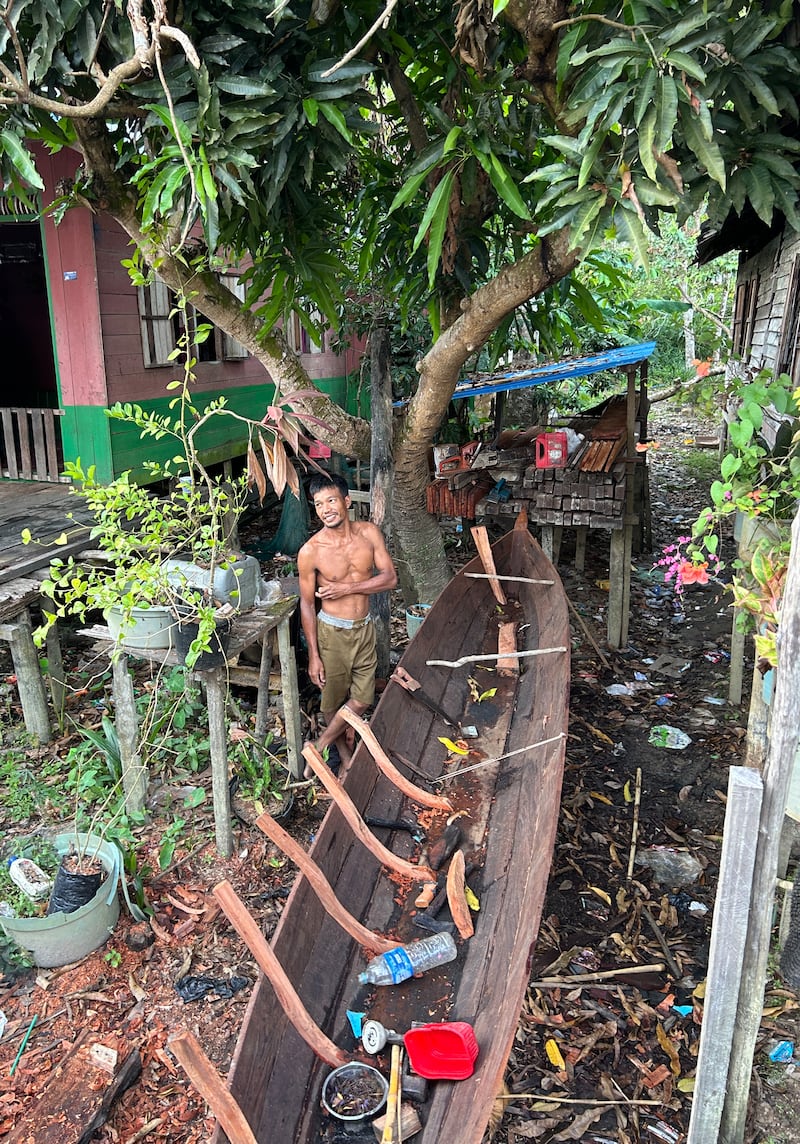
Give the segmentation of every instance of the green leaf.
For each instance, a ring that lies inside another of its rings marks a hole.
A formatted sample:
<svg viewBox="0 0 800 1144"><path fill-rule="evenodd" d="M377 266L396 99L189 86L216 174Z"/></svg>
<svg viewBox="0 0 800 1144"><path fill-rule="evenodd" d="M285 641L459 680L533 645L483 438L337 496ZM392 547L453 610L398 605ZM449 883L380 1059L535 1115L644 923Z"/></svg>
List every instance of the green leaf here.
<svg viewBox="0 0 800 1144"><path fill-rule="evenodd" d="M493 0L492 18L495 19L508 7L509 0Z"/></svg>
<svg viewBox="0 0 800 1144"><path fill-rule="evenodd" d="M744 85L753 95L757 104L771 115L778 116L780 112L779 105L771 88L753 71L744 67L739 68L739 77Z"/></svg>
<svg viewBox="0 0 800 1144"><path fill-rule="evenodd" d="M494 188L509 208L522 219L530 220L530 213L509 173L495 154L491 152L489 157L490 161L490 167L487 172Z"/></svg>
<svg viewBox="0 0 800 1144"><path fill-rule="evenodd" d="M648 239L644 226L633 208L629 209L618 206L614 214L614 222L617 227L620 238L630 246L641 265L646 268L649 266Z"/></svg>
<svg viewBox="0 0 800 1144"><path fill-rule="evenodd" d="M320 110L326 119L351 146L353 145L353 138L346 124L345 118L341 110L332 103L324 102L319 104Z"/></svg>
<svg viewBox="0 0 800 1144"><path fill-rule="evenodd" d="M704 85L707 81L707 74L695 59L686 52L678 51L669 51L665 58L667 64L673 68L678 69Z"/></svg>
<svg viewBox="0 0 800 1144"><path fill-rule="evenodd" d="M645 115L640 126L638 136L639 155L643 166L648 176L654 183L657 179L657 165L654 153L655 132L657 115L655 106L651 106Z"/></svg>
<svg viewBox="0 0 800 1144"><path fill-rule="evenodd" d="M454 178L454 172L449 172L442 181L447 183L447 188L441 200L438 208L433 215L431 224L427 259L428 281L430 290L434 288L437 269L439 264L445 231L449 214L450 200Z"/></svg>
<svg viewBox="0 0 800 1144"><path fill-rule="evenodd" d="M669 150L672 142L672 135L676 124L678 109L678 94L676 82L672 76L664 74L659 77L657 88L657 117L655 137L655 143L658 150L662 152Z"/></svg>
<svg viewBox="0 0 800 1144"><path fill-rule="evenodd" d="M318 121L319 105L317 101L311 98L303 99L303 107L307 120L311 126L316 126Z"/></svg>
<svg viewBox="0 0 800 1144"><path fill-rule="evenodd" d="M17 170L22 179L31 186L39 190L44 190L44 184L28 152L15 134L7 130L1 130L0 135L0 144Z"/></svg>
<svg viewBox="0 0 800 1144"><path fill-rule="evenodd" d="M409 179L405 183L396 194L389 208L388 213L389 214L409 200L414 196L429 174L430 168L426 168L425 170Z"/></svg>
<svg viewBox="0 0 800 1144"><path fill-rule="evenodd" d="M726 170L723 157L715 140L707 140L703 134L696 115L688 108L684 108L681 115L681 124L687 144L713 180L718 183L723 191L726 187Z"/></svg>
<svg viewBox="0 0 800 1144"><path fill-rule="evenodd" d="M446 155L453 150L457 141L463 130L464 129L456 124L448 133L445 140L443 148L443 155Z"/></svg>
<svg viewBox="0 0 800 1144"><path fill-rule="evenodd" d="M433 219L442 209L449 210L449 201L454 178L453 172L448 172L437 185L426 208L415 237L412 248L412 253L416 251L427 233Z"/></svg>
<svg viewBox="0 0 800 1144"><path fill-rule="evenodd" d="M270 96L276 94L274 88L269 84L249 77L228 75L216 78L216 86L221 90L229 94L247 97L251 96L256 97Z"/></svg>
<svg viewBox="0 0 800 1144"><path fill-rule="evenodd" d="M637 88L634 105L634 121L638 127L647 112L652 106L652 99L655 86L656 70L651 66L645 73Z"/></svg>

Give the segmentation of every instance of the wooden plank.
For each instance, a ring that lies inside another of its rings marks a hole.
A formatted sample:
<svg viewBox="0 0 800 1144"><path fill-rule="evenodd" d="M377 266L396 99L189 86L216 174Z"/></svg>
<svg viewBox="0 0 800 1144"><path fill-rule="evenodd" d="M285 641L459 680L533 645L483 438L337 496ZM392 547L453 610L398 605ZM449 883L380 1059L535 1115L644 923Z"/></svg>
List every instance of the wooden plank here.
<svg viewBox="0 0 800 1144"><path fill-rule="evenodd" d="M490 576L490 586L497 601L502 605L507 604L507 598L496 576L496 569L487 531L484 526L475 526L470 530L485 571Z"/></svg>
<svg viewBox="0 0 800 1144"><path fill-rule="evenodd" d="M43 412L45 432L47 461L46 471L50 480L57 482L60 478L58 455L58 444L60 428L58 424L57 418L63 415L63 410L44 409Z"/></svg>
<svg viewBox="0 0 800 1144"><path fill-rule="evenodd" d="M517 654L517 625L513 622L503 622L499 625L498 634L498 650L497 671L502 674L517 674L519 670L519 660Z"/></svg>
<svg viewBox="0 0 800 1144"><path fill-rule="evenodd" d="M782 825L800 732L800 516L793 522L789 566L782 599L776 687L772 709L771 736L764 774L764 793L759 824L759 847L756 855L750 898L750 916L742 969L742 985L739 996L721 1138L733 1141L742 1140L755 1045L761 1021L771 933L775 883Z"/></svg>
<svg viewBox="0 0 800 1144"><path fill-rule="evenodd" d="M307 878L326 911L354 940L375 954L381 954L397 947L397 940L390 941L361 925L339 902L329 882L317 865L294 839L269 814L263 813L256 821L256 826L269 837L298 868L303 876Z"/></svg>
<svg viewBox="0 0 800 1144"><path fill-rule="evenodd" d="M45 1090L4 1139L7 1144L88 1144L105 1122L113 1103L138 1077L141 1071L141 1058L137 1048L128 1053L111 1074L93 1062L87 1029L66 1052L64 1058L47 1080Z"/></svg>
<svg viewBox="0 0 800 1144"><path fill-rule="evenodd" d="M6 456L6 473L10 479L15 480L20 477L16 442L15 438L13 410L9 408L1 408L0 413L2 420L4 449Z"/></svg>
<svg viewBox="0 0 800 1144"><path fill-rule="evenodd" d="M224 1128L232 1144L258 1144L248 1122L193 1034L185 1028L169 1040L168 1047L174 1054L194 1086L209 1106L217 1120Z"/></svg>
<svg viewBox="0 0 800 1144"><path fill-rule="evenodd" d="M300 780L303 774L302 749L302 735L300 715L300 703L295 654L291 642L289 618L296 605L296 599L292 597L293 601L291 611L287 611L277 627L279 657L281 669L281 689L283 700L283 709L287 743L287 754L290 773L296 780Z"/></svg>
<svg viewBox="0 0 800 1144"><path fill-rule="evenodd" d="M12 411L15 415L19 445L19 474L22 479L33 479L34 475L30 441L30 433L27 415L25 410L17 409Z"/></svg>
<svg viewBox="0 0 800 1144"><path fill-rule="evenodd" d="M281 1005L295 1027L319 1058L334 1067L347 1062L348 1056L327 1038L309 1016L281 965L256 923L227 880L214 887L214 896L231 923L250 951L264 974L268 977Z"/></svg>
<svg viewBox="0 0 800 1144"><path fill-rule="evenodd" d="M698 1060L687 1144L703 1144L718 1139L725 1094L745 950L752 878L758 841L758 828L763 789L761 775L747 767L730 767L719 876L714 910Z"/></svg>
<svg viewBox="0 0 800 1144"><path fill-rule="evenodd" d="M25 417L29 417L31 425L35 460L35 475L38 480L46 480L48 475L47 456L43 417L43 410L37 408L24 410Z"/></svg>

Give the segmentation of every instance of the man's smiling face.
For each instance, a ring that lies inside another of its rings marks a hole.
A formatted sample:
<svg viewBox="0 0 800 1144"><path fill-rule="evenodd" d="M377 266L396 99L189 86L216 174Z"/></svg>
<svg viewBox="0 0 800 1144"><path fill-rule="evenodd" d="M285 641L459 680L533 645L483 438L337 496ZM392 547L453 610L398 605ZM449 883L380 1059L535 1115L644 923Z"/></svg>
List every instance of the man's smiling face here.
<svg viewBox="0 0 800 1144"><path fill-rule="evenodd" d="M323 524L327 528L336 528L341 526L347 518L347 511L350 505L350 497L344 497L335 487L326 487L314 495L313 502L316 513Z"/></svg>

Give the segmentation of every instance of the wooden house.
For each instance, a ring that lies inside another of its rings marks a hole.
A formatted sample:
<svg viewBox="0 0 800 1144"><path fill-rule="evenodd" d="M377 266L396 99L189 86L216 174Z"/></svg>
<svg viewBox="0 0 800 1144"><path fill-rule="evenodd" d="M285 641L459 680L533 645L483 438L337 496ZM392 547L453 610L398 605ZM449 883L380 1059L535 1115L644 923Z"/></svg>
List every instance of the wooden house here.
<svg viewBox="0 0 800 1144"><path fill-rule="evenodd" d="M95 465L98 480L108 481L128 469L139 479L147 479L141 463L145 456L136 428L106 416L105 410L118 401L140 403L145 409L164 409L169 401L166 384L178 375L179 364L168 359L175 342L170 293L160 280L145 288L135 288L120 260L130 257L130 239L110 216L79 207L70 209L57 226L52 215L32 216L17 202L0 197L0 328L5 349L0 412L0 479L61 480L64 461L80 458L84 467ZM261 418L274 392L266 369L238 343L217 329L198 348L196 393L200 404L223 394L234 411ZM331 348L329 334L320 347L311 343L299 324L288 335L310 376L338 403L357 412L349 398L348 379L357 369L357 349L340 355ZM79 158L67 149L54 156L37 147L35 160L45 184L42 207L52 204L61 181L72 178ZM225 419L201 442L207 462L225 461L243 452L244 441L230 436L233 422ZM148 442L149 459L154 459L158 443Z"/></svg>

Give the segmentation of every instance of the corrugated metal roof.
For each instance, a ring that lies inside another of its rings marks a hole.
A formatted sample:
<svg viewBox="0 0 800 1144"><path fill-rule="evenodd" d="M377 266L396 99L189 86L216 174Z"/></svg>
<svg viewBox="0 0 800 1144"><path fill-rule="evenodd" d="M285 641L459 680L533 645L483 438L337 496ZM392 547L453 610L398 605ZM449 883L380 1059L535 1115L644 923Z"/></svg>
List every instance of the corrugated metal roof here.
<svg viewBox="0 0 800 1144"><path fill-rule="evenodd" d="M581 377L605 370L634 364L650 357L656 348L655 341L648 341L585 356L533 367L529 369L467 379L458 384L453 395L453 399L496 393L502 391L536 386L548 382L554 382L576 377Z"/></svg>

